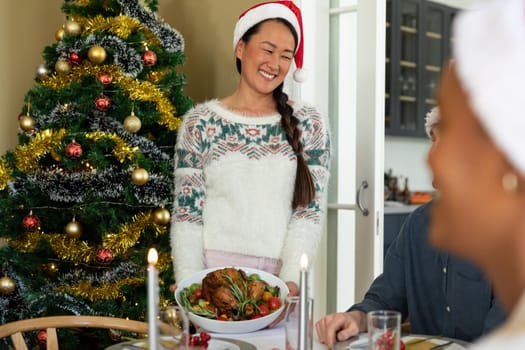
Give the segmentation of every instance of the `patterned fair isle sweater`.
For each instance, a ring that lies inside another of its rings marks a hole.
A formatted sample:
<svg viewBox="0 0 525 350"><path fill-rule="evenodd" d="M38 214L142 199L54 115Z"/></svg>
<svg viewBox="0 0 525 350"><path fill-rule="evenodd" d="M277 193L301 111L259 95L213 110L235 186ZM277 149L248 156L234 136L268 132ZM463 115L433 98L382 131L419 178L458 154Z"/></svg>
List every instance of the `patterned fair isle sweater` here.
<svg viewBox="0 0 525 350"><path fill-rule="evenodd" d="M279 114L255 117L239 115L227 109L217 100L212 100L195 107L184 116L177 138L175 162L175 199L171 231L171 240L176 282L204 268L203 251L207 249L280 259L282 263L280 278L286 281L299 281L300 257L306 252L309 262L314 261L324 227L327 186L329 177L330 143L328 123L315 108L304 104L294 104L294 114L300 121L304 156L314 180L317 194L308 207L291 208L296 169L296 157L281 127Z"/></svg>

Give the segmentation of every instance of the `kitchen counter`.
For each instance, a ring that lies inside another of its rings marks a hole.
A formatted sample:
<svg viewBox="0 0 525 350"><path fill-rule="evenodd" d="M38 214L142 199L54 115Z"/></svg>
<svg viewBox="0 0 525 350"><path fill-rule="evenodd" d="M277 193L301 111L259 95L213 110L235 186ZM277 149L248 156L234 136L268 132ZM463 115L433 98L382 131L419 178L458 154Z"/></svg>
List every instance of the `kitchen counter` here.
<svg viewBox="0 0 525 350"><path fill-rule="evenodd" d="M408 214L415 210L415 209L421 205L422 204L417 204L409 205L398 202L386 201L384 207L384 213L385 215L392 214Z"/></svg>

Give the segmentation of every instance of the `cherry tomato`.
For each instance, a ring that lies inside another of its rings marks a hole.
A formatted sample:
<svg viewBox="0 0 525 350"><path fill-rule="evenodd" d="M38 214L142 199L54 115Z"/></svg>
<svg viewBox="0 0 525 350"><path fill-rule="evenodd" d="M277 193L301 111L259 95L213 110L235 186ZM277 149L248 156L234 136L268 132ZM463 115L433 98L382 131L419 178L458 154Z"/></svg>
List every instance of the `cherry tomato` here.
<svg viewBox="0 0 525 350"><path fill-rule="evenodd" d="M259 312L258 313L259 315L264 316L268 315L270 312L270 308L268 304L262 303L264 304L260 304L258 307Z"/></svg>
<svg viewBox="0 0 525 350"><path fill-rule="evenodd" d="M252 314L250 317L250 319L257 319L262 317L262 315L260 314Z"/></svg>
<svg viewBox="0 0 525 350"><path fill-rule="evenodd" d="M197 300L202 298L203 296L203 292L202 288L199 288L195 289L192 293L193 295Z"/></svg>
<svg viewBox="0 0 525 350"><path fill-rule="evenodd" d="M281 306L281 301L279 297L278 297L273 296L269 298L268 303L270 310L276 310L280 308Z"/></svg>

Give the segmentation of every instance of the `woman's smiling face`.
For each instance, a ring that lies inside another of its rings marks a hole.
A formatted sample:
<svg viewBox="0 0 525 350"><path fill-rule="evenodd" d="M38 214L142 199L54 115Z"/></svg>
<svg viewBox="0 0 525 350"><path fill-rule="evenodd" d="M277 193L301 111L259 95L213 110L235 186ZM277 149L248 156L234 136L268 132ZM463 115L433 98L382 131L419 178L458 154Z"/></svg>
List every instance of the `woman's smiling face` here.
<svg viewBox="0 0 525 350"><path fill-rule="evenodd" d="M260 24L258 31L249 38L248 42L240 40L236 49L236 56L241 62L241 84L245 84L260 94L266 94L270 93L283 82L290 69L294 54L296 44L294 36L288 27L284 23L273 20L269 20Z"/></svg>

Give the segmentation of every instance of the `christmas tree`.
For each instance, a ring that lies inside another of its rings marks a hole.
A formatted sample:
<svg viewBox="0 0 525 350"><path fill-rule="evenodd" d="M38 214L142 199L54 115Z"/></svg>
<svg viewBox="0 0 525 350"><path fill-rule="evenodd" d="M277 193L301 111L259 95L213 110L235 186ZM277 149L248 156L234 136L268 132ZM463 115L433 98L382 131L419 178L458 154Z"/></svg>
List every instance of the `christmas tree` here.
<svg viewBox="0 0 525 350"><path fill-rule="evenodd" d="M31 317L68 314L105 315L143 320L146 309L146 259L149 248L154 247L159 253L158 266L162 304L174 302L168 287L174 283L169 238L170 211L173 198L173 157L176 134L182 115L193 103L183 92L186 76L178 69L185 59L183 37L157 15L158 0L65 0L62 7L66 19L55 35L57 41L43 50L43 63L37 68L35 84L27 93L19 117L18 147L3 154L0 163L0 324ZM79 348L80 340L68 337L72 348Z"/></svg>

